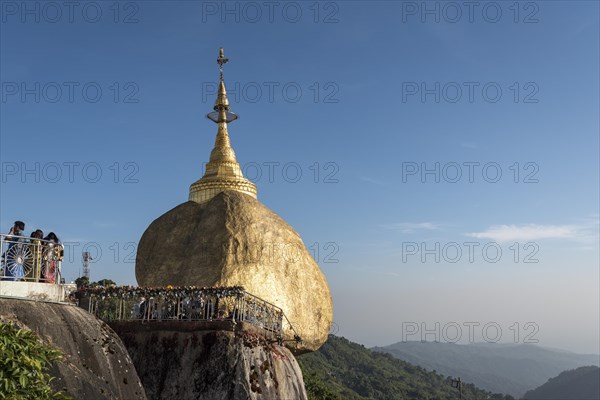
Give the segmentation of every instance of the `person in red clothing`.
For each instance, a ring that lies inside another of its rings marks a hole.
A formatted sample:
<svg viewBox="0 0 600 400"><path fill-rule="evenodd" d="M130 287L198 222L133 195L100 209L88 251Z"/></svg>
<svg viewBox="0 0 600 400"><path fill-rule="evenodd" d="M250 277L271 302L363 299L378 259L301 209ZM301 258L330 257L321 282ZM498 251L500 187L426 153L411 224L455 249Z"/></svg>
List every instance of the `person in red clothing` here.
<svg viewBox="0 0 600 400"><path fill-rule="evenodd" d="M54 232L50 232L44 239L45 240L42 259L42 279L49 283L55 283L57 278L57 267L58 261L61 261L63 257L63 253L62 246L59 246L60 242L58 238Z"/></svg>

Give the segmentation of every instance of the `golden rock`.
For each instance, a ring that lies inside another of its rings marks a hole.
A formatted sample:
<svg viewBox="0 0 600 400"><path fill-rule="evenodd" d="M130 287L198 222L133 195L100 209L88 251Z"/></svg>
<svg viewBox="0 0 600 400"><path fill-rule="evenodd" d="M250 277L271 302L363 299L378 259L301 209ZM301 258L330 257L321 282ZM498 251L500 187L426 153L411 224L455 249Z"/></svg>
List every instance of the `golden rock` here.
<svg viewBox="0 0 600 400"><path fill-rule="evenodd" d="M214 113L207 116L218 124L217 137L204 176L190 186L189 201L174 208L158 218L146 229L139 243L136 261L136 278L140 286L242 286L248 292L280 307L294 329L284 324L284 340L290 340L290 349L296 353L316 350L326 341L333 317L332 301L329 288L324 276L296 231L279 216L256 199L256 186L244 178L229 139L227 124L237 118L229 109L222 72L222 65L226 62L222 50L218 61L221 66L221 82ZM295 332L303 339L299 345L293 342Z"/></svg>

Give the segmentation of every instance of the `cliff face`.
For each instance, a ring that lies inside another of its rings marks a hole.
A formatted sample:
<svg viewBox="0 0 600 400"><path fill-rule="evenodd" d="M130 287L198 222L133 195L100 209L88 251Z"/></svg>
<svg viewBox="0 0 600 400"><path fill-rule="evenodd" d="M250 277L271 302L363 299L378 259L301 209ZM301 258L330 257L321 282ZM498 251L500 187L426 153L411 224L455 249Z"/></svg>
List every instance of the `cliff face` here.
<svg viewBox="0 0 600 400"><path fill-rule="evenodd" d="M63 360L55 364L49 373L56 378L51 385L57 390L61 390L75 399L96 400L145 400L146 396L130 357L118 336L104 323L83 310L74 306L60 304L0 298L0 321L18 321L20 325L33 331L44 340L63 352Z"/></svg>
<svg viewBox="0 0 600 400"><path fill-rule="evenodd" d="M294 357L287 348L266 342L249 326L237 326L236 331L218 330L206 330L207 326L197 322L164 322L151 322L143 325L129 322L112 323L111 325L122 339L132 358L149 399L173 399L184 400L189 399L212 400L307 400L301 371Z"/></svg>

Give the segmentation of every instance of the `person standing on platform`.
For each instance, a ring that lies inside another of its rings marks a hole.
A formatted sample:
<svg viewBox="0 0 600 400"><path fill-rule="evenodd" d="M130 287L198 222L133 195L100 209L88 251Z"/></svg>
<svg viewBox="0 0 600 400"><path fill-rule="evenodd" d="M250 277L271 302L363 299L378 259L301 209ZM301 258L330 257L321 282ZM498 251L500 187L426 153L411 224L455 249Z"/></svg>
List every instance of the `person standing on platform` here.
<svg viewBox="0 0 600 400"><path fill-rule="evenodd" d="M54 232L50 232L44 239L44 245L42 261L43 261L42 271L43 269L42 278L45 282L52 283L56 283L57 279L57 269L58 261L62 260L63 254L62 247L58 245L61 243Z"/></svg>
<svg viewBox="0 0 600 400"><path fill-rule="evenodd" d="M28 275L28 278L32 278L36 282L40 280L42 263L42 246L43 232L39 229L31 233L31 235L29 248L33 258L32 265L33 267L31 271Z"/></svg>
<svg viewBox="0 0 600 400"><path fill-rule="evenodd" d="M25 239L21 237L22 233L25 228L25 224L23 221L17 220L9 231L5 239L8 244L7 244L5 252L1 255L1 267L0 272L3 277L7 277L2 280L16 280L24 275L22 247L21 242Z"/></svg>

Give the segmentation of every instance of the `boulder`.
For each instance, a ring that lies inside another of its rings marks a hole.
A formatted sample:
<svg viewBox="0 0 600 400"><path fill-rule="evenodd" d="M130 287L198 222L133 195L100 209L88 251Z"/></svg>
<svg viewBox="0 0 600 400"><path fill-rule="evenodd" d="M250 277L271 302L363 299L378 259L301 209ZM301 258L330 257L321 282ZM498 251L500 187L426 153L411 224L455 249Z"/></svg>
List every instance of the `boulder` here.
<svg viewBox="0 0 600 400"><path fill-rule="evenodd" d="M324 276L300 237L288 223L252 196L234 191L223 191L204 204L189 201L174 208L158 218L146 229L139 243L136 260L136 278L140 286L242 286L248 292L280 307L291 324L284 323L284 338L291 341L297 332L303 343L291 347L296 354L316 350L326 341L332 320L332 302L329 288Z"/></svg>

